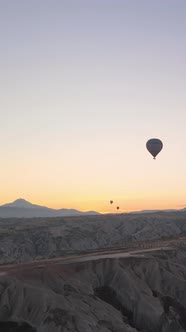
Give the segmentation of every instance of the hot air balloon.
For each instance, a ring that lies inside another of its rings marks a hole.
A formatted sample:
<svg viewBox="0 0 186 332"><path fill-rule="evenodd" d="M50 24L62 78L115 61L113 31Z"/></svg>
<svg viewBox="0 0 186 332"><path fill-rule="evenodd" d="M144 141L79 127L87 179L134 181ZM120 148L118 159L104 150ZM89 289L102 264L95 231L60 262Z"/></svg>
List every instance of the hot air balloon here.
<svg viewBox="0 0 186 332"><path fill-rule="evenodd" d="M113 200L110 200L110 204L113 204Z"/></svg>
<svg viewBox="0 0 186 332"><path fill-rule="evenodd" d="M119 210L119 206L117 206L116 209Z"/></svg>
<svg viewBox="0 0 186 332"><path fill-rule="evenodd" d="M162 149L163 148L163 144L161 140L156 138L151 138L153 139L148 140L146 144L146 147L147 149L151 154L154 158L152 159L157 159L155 158Z"/></svg>

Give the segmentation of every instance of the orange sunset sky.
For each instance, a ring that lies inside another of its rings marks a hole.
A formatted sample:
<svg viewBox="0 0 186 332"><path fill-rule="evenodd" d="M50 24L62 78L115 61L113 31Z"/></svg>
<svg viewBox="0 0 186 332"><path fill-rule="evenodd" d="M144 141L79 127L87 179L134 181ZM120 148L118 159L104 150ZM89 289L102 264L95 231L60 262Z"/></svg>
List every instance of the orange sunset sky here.
<svg viewBox="0 0 186 332"><path fill-rule="evenodd" d="M0 69L0 98L1 102L0 119L0 158L1 162L0 175L0 205L21 197L33 203L55 208L75 208L83 211L92 210L103 212L114 212L118 204L121 212L146 209L183 208L186 204L186 99L185 95L186 77L186 45L185 41L186 21L186 2L181 0L132 1L124 0L100 0L90 1L84 0L0 1L1 42L0 47L1 58ZM145 146L148 139L155 137L160 138L165 146L154 161ZM111 199L115 202L112 206L108 203Z"/></svg>

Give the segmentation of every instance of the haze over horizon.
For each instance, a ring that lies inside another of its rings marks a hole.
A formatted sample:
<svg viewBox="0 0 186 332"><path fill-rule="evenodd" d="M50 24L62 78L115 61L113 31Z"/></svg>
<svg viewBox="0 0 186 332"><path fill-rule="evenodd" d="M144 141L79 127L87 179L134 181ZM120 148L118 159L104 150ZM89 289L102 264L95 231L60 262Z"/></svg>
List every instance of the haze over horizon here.
<svg viewBox="0 0 186 332"><path fill-rule="evenodd" d="M1 164L0 180L1 186L0 205L13 201L19 197L24 197L28 201L53 208L74 208L82 211L93 210L100 212L112 212L114 207L109 204L111 198L115 204L120 206L121 212L148 209L182 208L186 206L186 156L185 152L186 132L186 103L185 94L186 72L186 45L185 41L186 21L186 2L181 0L152 1L104 0L89 1L85 0L45 0L26 2L22 0L10 1L1 0L0 5L1 42L0 46L1 58L0 68L1 128L0 132ZM145 148L146 140L153 137L161 138L165 146L155 161Z"/></svg>

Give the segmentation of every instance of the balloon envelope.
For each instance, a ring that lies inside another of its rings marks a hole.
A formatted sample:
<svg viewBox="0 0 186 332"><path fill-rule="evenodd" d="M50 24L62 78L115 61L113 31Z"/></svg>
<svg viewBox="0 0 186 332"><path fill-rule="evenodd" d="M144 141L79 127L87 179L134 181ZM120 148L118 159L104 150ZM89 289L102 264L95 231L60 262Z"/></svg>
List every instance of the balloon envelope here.
<svg viewBox="0 0 186 332"><path fill-rule="evenodd" d="M111 199L110 204L113 204L113 200L112 201Z"/></svg>
<svg viewBox="0 0 186 332"><path fill-rule="evenodd" d="M118 205L116 209L119 210L119 206Z"/></svg>
<svg viewBox="0 0 186 332"><path fill-rule="evenodd" d="M163 148L163 144L161 140L156 138L151 138L153 139L148 140L146 144L146 147L147 149L151 154L154 158L155 160L155 158L162 149Z"/></svg>

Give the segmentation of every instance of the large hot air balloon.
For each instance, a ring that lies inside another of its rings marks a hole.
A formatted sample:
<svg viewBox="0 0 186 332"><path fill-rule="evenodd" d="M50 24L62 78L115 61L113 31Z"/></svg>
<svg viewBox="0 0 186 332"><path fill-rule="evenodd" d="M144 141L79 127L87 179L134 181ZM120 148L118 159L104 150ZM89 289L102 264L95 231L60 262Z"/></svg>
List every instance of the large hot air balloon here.
<svg viewBox="0 0 186 332"><path fill-rule="evenodd" d="M163 148L163 144L161 140L156 138L151 138L153 139L148 140L146 144L146 147L147 149L151 154L154 158L152 159L157 159L155 158L162 149Z"/></svg>
<svg viewBox="0 0 186 332"><path fill-rule="evenodd" d="M110 200L110 204L113 204L113 200Z"/></svg>

